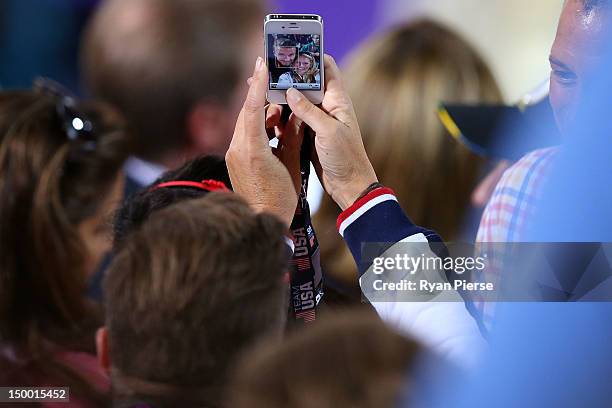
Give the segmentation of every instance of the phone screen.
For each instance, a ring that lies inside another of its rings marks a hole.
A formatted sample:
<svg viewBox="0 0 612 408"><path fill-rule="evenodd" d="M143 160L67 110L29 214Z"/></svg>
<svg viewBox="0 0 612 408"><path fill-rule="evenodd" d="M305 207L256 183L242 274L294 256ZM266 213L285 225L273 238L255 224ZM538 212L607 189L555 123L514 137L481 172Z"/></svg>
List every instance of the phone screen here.
<svg viewBox="0 0 612 408"><path fill-rule="evenodd" d="M267 34L267 54L269 59L268 64L270 75L269 90L285 90L292 87L303 90L321 90L321 83L320 66L321 58L320 35L316 34Z"/></svg>

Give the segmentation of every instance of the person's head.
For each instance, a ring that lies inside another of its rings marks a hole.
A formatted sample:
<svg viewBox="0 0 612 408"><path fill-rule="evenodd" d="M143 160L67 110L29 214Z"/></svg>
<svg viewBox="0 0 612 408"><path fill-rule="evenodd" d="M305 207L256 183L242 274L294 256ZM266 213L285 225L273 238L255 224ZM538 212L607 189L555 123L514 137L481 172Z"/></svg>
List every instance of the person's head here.
<svg viewBox="0 0 612 408"><path fill-rule="evenodd" d="M605 34L609 34L612 1L608 0L566 0L561 15L555 40L550 55L551 72L550 85L550 100L555 116L558 127L562 134L568 132L574 120L577 108L582 103L581 96L584 84L602 57L605 50L605 44L608 38Z"/></svg>
<svg viewBox="0 0 612 408"><path fill-rule="evenodd" d="M243 79L250 75L254 61L261 49L260 38L260 24L264 8L264 0L208 0L204 1L184 0L109 0L102 3L89 25L82 46L82 68L87 88L97 97L117 107L126 117L138 142L137 155L147 160L174 166L177 161L203 154L225 154L246 87Z"/></svg>
<svg viewBox="0 0 612 408"><path fill-rule="evenodd" d="M84 295L88 275L94 272L103 254L110 249L111 241L110 217L121 197L123 179L121 175L122 166L129 152L129 139L118 116L107 107L83 103L54 95L48 90L0 92L0 249L0 342L12 345L26 353L38 355L50 345L70 347L84 336L89 340L90 351L93 350L93 315Z"/></svg>
<svg viewBox="0 0 612 408"><path fill-rule="evenodd" d="M278 66L290 68L294 63L296 59L298 52L298 48L297 44L293 40L285 38L280 38L275 41L274 48L274 53Z"/></svg>
<svg viewBox="0 0 612 408"><path fill-rule="evenodd" d="M319 45L320 43L320 36L318 35L314 35L313 34L312 39L314 43L314 44Z"/></svg>
<svg viewBox="0 0 612 408"><path fill-rule="evenodd" d="M285 279L288 262L287 248L283 236L285 228L282 222L272 215L255 213L240 196L230 193L213 192L200 199L183 201L155 213L143 225L128 236L115 258L104 282L106 328L98 332L98 351L101 364L109 370L118 400L129 394L159 407L215 404L226 380L226 374L239 354L254 342L265 337L274 342L281 337L286 319L288 289Z"/></svg>
<svg viewBox="0 0 612 408"><path fill-rule="evenodd" d="M295 63L295 70L300 76L304 76L315 68L316 64L314 57L308 53L300 53Z"/></svg>
<svg viewBox="0 0 612 408"><path fill-rule="evenodd" d="M420 353L420 346L390 329L374 314L361 311L351 311L337 314L317 322L312 327L290 334L281 345L262 344L244 356L236 371L232 384L228 389L229 406L237 408L273 408L290 407L301 408L362 407L375 408L394 407L406 382L406 378Z"/></svg>
<svg viewBox="0 0 612 408"><path fill-rule="evenodd" d="M417 224L430 226L448 240L458 238L469 206L471 193L476 184L481 168L482 160L452 138L445 130L436 113L440 102L459 103L500 103L501 95L495 80L487 65L474 49L456 34L432 21L418 21L401 26L367 41L349 59L345 77L348 91L352 98L366 150L380 181L394 190L401 205ZM318 230L323 249L322 258L326 270L354 281L355 267L352 258L335 234L335 219L340 210L330 201L326 199L314 220L323 224Z"/></svg>
<svg viewBox="0 0 612 408"><path fill-rule="evenodd" d="M114 235L113 239L115 250L119 248L130 233L140 227L154 212L184 200L200 198L208 194L207 190L191 186L176 186L161 188L154 188L164 183L182 181L200 182L206 180L211 180L222 182L228 188L232 188L225 162L222 158L215 156L201 156L187 162L177 169L168 171L161 176L150 186L126 199L115 216L114 225Z"/></svg>

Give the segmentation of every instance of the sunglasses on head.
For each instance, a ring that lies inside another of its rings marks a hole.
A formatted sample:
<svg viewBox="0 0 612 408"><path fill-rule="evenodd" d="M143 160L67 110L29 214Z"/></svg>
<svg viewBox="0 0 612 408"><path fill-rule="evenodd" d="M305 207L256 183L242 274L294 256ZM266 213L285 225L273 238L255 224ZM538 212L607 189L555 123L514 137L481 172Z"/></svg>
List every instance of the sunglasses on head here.
<svg viewBox="0 0 612 408"><path fill-rule="evenodd" d="M34 82L33 87L34 91L39 93L56 99L56 112L61 121L68 140L81 142L83 150L95 150L97 141L94 130L95 130L94 122L84 113L80 111L78 107L79 103L77 97L75 96L63 86L57 82L47 78L37 78Z"/></svg>

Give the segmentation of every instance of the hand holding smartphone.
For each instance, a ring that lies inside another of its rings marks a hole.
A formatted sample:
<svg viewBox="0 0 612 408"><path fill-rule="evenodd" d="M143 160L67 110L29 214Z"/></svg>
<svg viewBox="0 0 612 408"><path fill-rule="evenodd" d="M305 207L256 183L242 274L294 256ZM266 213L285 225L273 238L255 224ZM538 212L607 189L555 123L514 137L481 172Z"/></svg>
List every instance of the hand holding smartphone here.
<svg viewBox="0 0 612 408"><path fill-rule="evenodd" d="M286 104L285 94L287 89L292 88L299 89L313 104L320 104L323 99L324 90L323 37L323 25L322 18L317 15L271 14L266 17L264 24L265 54L269 72L269 81L267 99L270 103L281 104Z"/></svg>

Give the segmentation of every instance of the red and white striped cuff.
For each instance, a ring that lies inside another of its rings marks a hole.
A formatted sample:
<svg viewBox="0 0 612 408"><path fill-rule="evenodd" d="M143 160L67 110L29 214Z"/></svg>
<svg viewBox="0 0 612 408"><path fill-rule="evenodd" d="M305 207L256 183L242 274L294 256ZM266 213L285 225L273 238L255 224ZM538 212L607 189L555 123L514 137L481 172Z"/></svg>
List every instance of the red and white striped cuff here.
<svg viewBox="0 0 612 408"><path fill-rule="evenodd" d="M337 228L340 234L344 237L344 231L361 216L369 210L381 203L387 201L397 201L394 191L392 189L385 187L380 187L370 192L366 195L358 200L338 216L337 221Z"/></svg>

